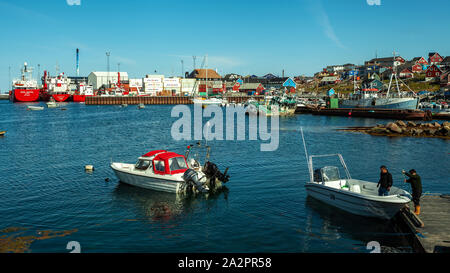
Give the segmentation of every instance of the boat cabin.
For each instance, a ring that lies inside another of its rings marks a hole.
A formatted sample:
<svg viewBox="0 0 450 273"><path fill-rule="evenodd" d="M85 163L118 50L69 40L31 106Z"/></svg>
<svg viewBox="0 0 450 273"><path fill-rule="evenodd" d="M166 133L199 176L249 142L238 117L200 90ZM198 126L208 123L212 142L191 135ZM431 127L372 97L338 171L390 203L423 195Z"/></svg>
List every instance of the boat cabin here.
<svg viewBox="0 0 450 273"><path fill-rule="evenodd" d="M171 175L175 174L184 173L188 168L185 156L173 152L169 152L165 150L155 150L145 154L140 157L135 165L135 170L147 171L150 167L155 174L166 175Z"/></svg>

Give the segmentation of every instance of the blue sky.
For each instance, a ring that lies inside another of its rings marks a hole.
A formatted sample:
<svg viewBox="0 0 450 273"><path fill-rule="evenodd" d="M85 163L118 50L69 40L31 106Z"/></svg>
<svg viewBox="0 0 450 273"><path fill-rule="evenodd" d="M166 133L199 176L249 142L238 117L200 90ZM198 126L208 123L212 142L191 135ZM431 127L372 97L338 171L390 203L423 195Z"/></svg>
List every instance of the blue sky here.
<svg viewBox="0 0 450 273"><path fill-rule="evenodd" d="M140 77L155 71L169 76L181 74L181 59L186 70L191 70L193 66L192 55L197 56L197 64L201 64L204 55L208 53L208 68L217 68L220 74L234 73L263 75L267 73L281 74L283 68L287 76L302 75L311 75L327 65L349 63L361 64L366 60L374 57L377 51L379 57L391 56L394 49L407 59L417 56L426 56L429 51L437 51L444 55L450 55L450 38L448 25L450 0L439 0L428 3L420 0L380 0L382 5L368 5L367 0L238 0L219 1L211 0L183 1L179 0L145 1L81 0L81 5L68 5L66 0L16 0L12 1L0 0L0 23L2 27L0 49L0 89L3 93L9 88L8 77L9 66L13 78L19 75L21 65L26 61L37 70L37 64L54 74L57 62L61 71L69 75L75 75L75 49L80 48L80 74L85 75L94 70L106 70L106 51L110 51L111 71L115 71L119 62L122 71L127 71L131 77Z"/></svg>

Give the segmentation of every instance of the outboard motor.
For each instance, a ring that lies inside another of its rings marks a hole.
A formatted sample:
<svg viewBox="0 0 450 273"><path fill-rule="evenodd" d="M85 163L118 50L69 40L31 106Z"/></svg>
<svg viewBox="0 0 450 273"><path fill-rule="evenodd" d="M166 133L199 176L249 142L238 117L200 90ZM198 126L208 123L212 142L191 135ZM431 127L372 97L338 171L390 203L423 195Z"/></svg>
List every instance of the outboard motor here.
<svg viewBox="0 0 450 273"><path fill-rule="evenodd" d="M221 172L217 166L217 165L209 161L207 161L204 166L203 171L205 173L207 178L209 179L212 186L215 186L215 183L216 179L217 179L223 183L225 183L229 181L229 175L227 175L228 167L223 174Z"/></svg>
<svg viewBox="0 0 450 273"><path fill-rule="evenodd" d="M184 191L188 190L188 191L194 187L200 192L205 193L209 191L209 188L201 183L197 173L195 170L189 169L183 174L183 178L184 182L180 190L184 192Z"/></svg>

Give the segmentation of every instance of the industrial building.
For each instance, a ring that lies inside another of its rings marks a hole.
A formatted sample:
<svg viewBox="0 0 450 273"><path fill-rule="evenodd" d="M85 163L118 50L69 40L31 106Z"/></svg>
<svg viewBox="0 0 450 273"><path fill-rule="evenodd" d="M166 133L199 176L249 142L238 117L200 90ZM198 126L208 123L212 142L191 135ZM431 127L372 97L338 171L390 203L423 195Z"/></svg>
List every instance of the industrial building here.
<svg viewBox="0 0 450 273"><path fill-rule="evenodd" d="M88 85L92 85L95 91L96 90L103 86L107 86L109 82L110 83L117 83L118 81L118 76L119 72L109 72L98 71L94 72L91 72L88 76ZM120 72L120 81L123 82L128 81L128 73L126 72Z"/></svg>

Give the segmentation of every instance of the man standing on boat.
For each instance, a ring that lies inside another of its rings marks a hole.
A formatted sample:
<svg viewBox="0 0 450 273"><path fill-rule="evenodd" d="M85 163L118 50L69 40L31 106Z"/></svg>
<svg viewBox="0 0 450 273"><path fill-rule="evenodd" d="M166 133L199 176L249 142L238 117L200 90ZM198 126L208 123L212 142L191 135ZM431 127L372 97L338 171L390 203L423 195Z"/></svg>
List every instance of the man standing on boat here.
<svg viewBox="0 0 450 273"><path fill-rule="evenodd" d="M393 184L392 176L387 169L387 167L383 165L383 166L380 167L381 172L380 175L380 179L378 183L377 187L379 187L379 192L378 190L379 196L388 196L389 194L389 192Z"/></svg>
<svg viewBox="0 0 450 273"><path fill-rule="evenodd" d="M411 184L413 201L415 208L415 214L418 215L420 214L420 198L422 194L422 187L421 178L416 172L413 168L409 173L408 173L403 170L402 173L407 176L409 177L409 179L405 179L405 182Z"/></svg>

